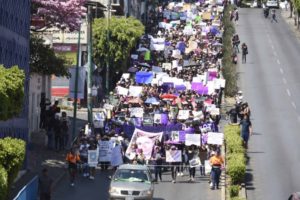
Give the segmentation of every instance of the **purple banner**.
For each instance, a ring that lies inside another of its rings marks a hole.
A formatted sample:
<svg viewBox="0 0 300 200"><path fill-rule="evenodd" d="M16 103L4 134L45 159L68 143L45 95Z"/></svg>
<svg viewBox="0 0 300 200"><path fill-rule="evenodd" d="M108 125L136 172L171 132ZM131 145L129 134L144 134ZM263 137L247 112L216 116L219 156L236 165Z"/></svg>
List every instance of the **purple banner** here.
<svg viewBox="0 0 300 200"><path fill-rule="evenodd" d="M176 85L175 87L176 91L179 91L186 90L186 89L185 85Z"/></svg>
<svg viewBox="0 0 300 200"><path fill-rule="evenodd" d="M179 140L180 142L184 142L185 140L185 136L186 132L184 131L179 131Z"/></svg>
<svg viewBox="0 0 300 200"><path fill-rule="evenodd" d="M192 82L191 89L195 91L196 91L200 90L203 86L203 84L201 83L196 82Z"/></svg>

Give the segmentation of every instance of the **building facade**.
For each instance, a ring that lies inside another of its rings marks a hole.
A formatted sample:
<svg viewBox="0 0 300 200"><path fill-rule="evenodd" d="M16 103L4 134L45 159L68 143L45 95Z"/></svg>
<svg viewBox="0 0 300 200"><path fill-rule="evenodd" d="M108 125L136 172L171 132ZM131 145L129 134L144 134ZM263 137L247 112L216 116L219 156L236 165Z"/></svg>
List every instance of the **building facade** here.
<svg viewBox="0 0 300 200"><path fill-rule="evenodd" d="M29 49L30 27L30 0L16 0L12 1L8 0L0 0L0 64L2 64L6 67L10 67L16 65L23 69L26 75L25 85L24 89L25 93L23 110L19 117L5 121L0 121L0 137L10 136L24 139L24 140L28 141L28 102L29 98L28 94L29 84Z"/></svg>

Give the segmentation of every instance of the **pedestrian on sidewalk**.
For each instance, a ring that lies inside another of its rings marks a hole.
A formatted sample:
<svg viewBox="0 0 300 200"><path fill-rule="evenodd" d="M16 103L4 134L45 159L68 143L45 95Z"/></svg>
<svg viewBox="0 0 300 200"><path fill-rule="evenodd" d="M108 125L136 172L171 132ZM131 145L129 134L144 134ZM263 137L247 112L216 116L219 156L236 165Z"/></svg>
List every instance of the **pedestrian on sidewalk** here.
<svg viewBox="0 0 300 200"><path fill-rule="evenodd" d="M211 188L212 190L217 189L219 189L219 185L221 172L221 169L224 163L224 161L221 155L220 154L220 150L211 152L212 157L211 157L209 161L212 168L211 174L212 182L213 183Z"/></svg>
<svg viewBox="0 0 300 200"><path fill-rule="evenodd" d="M248 48L246 44L244 42L242 45L242 63L246 63L246 56L248 53Z"/></svg>
<svg viewBox="0 0 300 200"><path fill-rule="evenodd" d="M40 200L51 200L51 194L52 192L53 180L49 177L48 172L48 171L45 167L42 171L42 173L39 177L39 192Z"/></svg>
<svg viewBox="0 0 300 200"><path fill-rule="evenodd" d="M243 140L244 147L247 149L248 147L248 141L251 134L252 136L252 124L250 120L248 115L244 115L244 116L240 123L241 127L241 136Z"/></svg>
<svg viewBox="0 0 300 200"><path fill-rule="evenodd" d="M68 154L67 153L66 160L68 164L68 169L70 177L70 182L71 186L74 186L75 185L74 180L75 182L75 178L77 171L77 165L80 161L79 153L78 153L73 147Z"/></svg>
<svg viewBox="0 0 300 200"><path fill-rule="evenodd" d="M69 132L70 122L69 120L66 112L62 112L62 116L60 122L61 126L62 138L62 143L63 149L66 149L69 143Z"/></svg>
<svg viewBox="0 0 300 200"><path fill-rule="evenodd" d="M53 123L54 135L55 149L57 152L63 149L63 136L61 123L60 118L58 112L56 115L55 113L55 118Z"/></svg>

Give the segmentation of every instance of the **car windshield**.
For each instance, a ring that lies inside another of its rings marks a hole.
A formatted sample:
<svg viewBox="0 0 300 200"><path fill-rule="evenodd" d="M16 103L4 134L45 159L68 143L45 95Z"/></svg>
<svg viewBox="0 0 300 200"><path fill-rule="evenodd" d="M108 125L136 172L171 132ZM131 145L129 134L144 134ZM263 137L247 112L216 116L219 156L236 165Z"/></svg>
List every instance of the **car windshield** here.
<svg viewBox="0 0 300 200"><path fill-rule="evenodd" d="M119 169L121 170L117 170L116 172L113 180L116 181L120 181L137 182L150 182L150 180L147 174L147 171L143 170L137 170L123 169Z"/></svg>

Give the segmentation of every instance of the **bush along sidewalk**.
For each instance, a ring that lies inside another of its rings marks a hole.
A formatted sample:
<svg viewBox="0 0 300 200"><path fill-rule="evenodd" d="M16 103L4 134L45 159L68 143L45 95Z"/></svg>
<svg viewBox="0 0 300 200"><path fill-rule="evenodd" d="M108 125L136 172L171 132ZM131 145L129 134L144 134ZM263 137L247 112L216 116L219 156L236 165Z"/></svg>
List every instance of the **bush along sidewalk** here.
<svg viewBox="0 0 300 200"><path fill-rule="evenodd" d="M242 145L242 140L240 136L240 129L239 125L235 125L229 124L224 127L225 142L226 148L226 164L227 162L226 172L229 177L227 192L228 195L231 200L240 200L244 198L239 197L240 189L241 189L241 185L244 181L246 172L246 159L245 150L243 146Z"/></svg>
<svg viewBox="0 0 300 200"><path fill-rule="evenodd" d="M235 33L235 29L234 25L232 21L230 21L230 14L233 10L234 9L233 5L229 5L224 8L223 24L224 28L223 37L223 51L224 53L222 61L222 73L223 75L226 80L225 95L227 96L231 96L231 97L235 95L237 91L237 74L236 65L232 63L232 57L233 49L231 40L234 33Z"/></svg>
<svg viewBox="0 0 300 200"><path fill-rule="evenodd" d="M13 183L13 182L17 176L19 171L22 167L25 156L25 143L23 140L12 138L6 137L8 138L0 139L0 198L1 200L8 199L10 189Z"/></svg>

